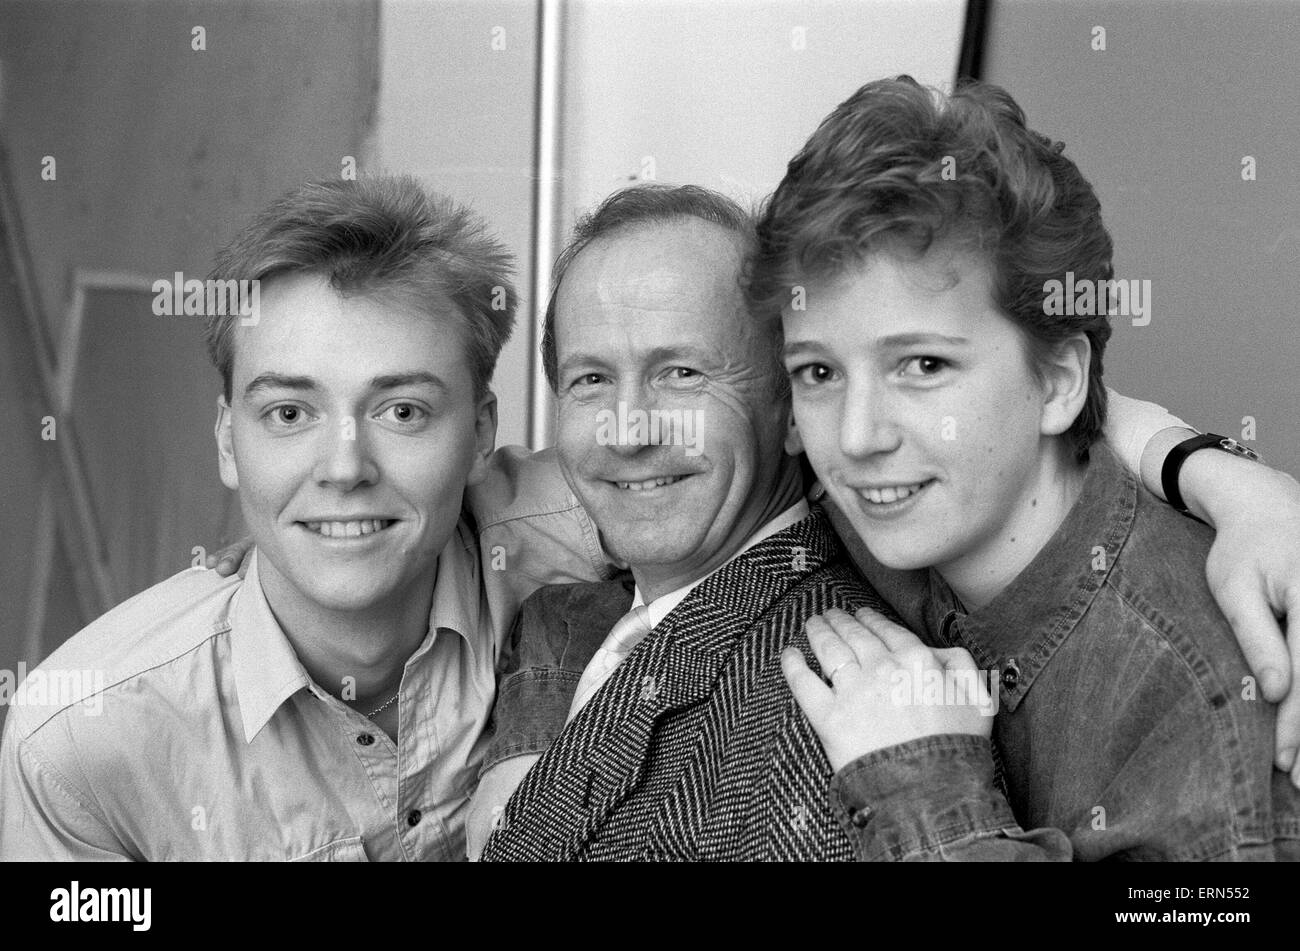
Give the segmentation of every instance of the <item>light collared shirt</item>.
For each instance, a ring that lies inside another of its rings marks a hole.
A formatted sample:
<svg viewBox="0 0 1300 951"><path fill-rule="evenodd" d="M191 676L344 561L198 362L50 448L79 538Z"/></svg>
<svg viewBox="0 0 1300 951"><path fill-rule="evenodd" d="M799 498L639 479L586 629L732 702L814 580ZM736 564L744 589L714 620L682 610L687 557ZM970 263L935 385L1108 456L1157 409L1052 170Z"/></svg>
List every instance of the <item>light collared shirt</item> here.
<svg viewBox="0 0 1300 951"><path fill-rule="evenodd" d="M428 634L404 666L398 702L398 743L310 679L272 613L261 587L256 554L245 578L219 578L211 571L187 570L123 603L69 640L31 674L10 705L0 757L0 859L269 860L428 860L464 858L464 818L486 744L484 732L494 700L496 667L520 601L542 584L590 580L609 574L593 527L564 483L551 455L503 449L493 456L487 480L467 493L467 514L439 557Z"/></svg>

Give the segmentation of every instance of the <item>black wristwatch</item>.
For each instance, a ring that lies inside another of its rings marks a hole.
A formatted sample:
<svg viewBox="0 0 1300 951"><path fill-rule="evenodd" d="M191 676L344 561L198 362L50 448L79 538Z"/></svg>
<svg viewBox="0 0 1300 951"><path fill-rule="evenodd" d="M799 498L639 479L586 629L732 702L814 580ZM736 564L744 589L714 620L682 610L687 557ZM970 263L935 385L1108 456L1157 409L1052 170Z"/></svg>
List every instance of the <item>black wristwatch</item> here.
<svg viewBox="0 0 1300 951"><path fill-rule="evenodd" d="M1178 487L1179 474L1186 458L1196 451L1207 448L1215 448L1243 458L1258 461L1260 455L1232 438L1210 433L1196 435L1180 443L1170 450L1163 464L1161 474L1161 482L1168 504L1185 515L1188 511Z"/></svg>

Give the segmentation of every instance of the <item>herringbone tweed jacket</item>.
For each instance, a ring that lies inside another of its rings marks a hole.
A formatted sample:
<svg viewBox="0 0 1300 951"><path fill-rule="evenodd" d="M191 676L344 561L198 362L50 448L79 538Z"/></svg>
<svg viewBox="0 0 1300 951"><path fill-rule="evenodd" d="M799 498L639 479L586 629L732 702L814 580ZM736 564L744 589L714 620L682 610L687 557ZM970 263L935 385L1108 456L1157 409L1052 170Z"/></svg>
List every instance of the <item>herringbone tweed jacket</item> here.
<svg viewBox="0 0 1300 951"><path fill-rule="evenodd" d="M804 631L805 619L835 606L851 612L865 604L888 610L852 568L820 509L757 545L699 584L634 650L525 777L487 845L483 860L852 860L854 851L827 802L832 770L813 729L793 698L779 666L780 651L793 644L818 671ZM567 585L537 591L532 598L556 603L564 603Z"/></svg>

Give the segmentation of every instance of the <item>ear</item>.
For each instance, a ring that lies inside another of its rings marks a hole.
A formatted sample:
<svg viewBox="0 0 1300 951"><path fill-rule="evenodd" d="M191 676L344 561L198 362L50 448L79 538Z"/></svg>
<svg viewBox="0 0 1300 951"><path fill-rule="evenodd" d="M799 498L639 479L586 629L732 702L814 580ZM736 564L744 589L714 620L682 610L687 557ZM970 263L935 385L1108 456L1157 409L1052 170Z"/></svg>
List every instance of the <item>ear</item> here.
<svg viewBox="0 0 1300 951"><path fill-rule="evenodd" d="M804 453L804 449L792 406L787 406L787 431L784 444L785 451L788 455L796 457Z"/></svg>
<svg viewBox="0 0 1300 951"><path fill-rule="evenodd" d="M465 483L470 486L480 484L486 477L488 470L488 459L494 451L497 426L497 400L494 393L489 390L479 402L477 408L475 427L476 435L476 447L474 460Z"/></svg>
<svg viewBox="0 0 1300 951"><path fill-rule="evenodd" d="M1071 336L1058 345L1053 355L1038 368L1044 380L1043 403L1040 418L1040 432L1045 435L1060 435L1068 430L1084 407L1088 393L1088 384L1092 349L1086 335L1080 333Z"/></svg>
<svg viewBox="0 0 1300 951"><path fill-rule="evenodd" d="M218 450L220 476L224 485L231 490L238 490L239 484L235 455L233 449L232 412L225 397L221 396L218 400L218 412L214 432Z"/></svg>

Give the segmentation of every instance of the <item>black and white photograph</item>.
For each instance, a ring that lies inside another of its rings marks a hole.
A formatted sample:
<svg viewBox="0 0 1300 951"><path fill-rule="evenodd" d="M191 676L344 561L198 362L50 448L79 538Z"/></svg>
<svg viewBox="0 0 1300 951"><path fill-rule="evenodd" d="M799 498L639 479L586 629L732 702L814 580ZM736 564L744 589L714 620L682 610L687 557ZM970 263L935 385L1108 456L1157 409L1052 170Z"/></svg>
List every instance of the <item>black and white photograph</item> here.
<svg viewBox="0 0 1300 951"><path fill-rule="evenodd" d="M38 863L42 891L21 918L147 932L165 901L89 869L96 862L1272 863L1300 858L1300 1L1253 0L0 0L0 862ZM1164 867L1158 876L1116 875L1088 912L1107 931L1202 928L1226 940L1269 916L1245 880Z"/></svg>

